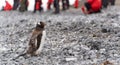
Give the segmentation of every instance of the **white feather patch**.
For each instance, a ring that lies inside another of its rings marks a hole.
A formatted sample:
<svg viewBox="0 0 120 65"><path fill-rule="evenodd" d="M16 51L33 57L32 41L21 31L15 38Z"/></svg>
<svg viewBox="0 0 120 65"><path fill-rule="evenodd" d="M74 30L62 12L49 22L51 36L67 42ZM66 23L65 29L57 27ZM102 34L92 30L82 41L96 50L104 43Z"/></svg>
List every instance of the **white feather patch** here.
<svg viewBox="0 0 120 65"><path fill-rule="evenodd" d="M42 25L38 22L37 23L38 25Z"/></svg>
<svg viewBox="0 0 120 65"><path fill-rule="evenodd" d="M42 36L40 45L37 51L36 50L36 54L40 54L40 52L41 52L45 42L46 35L46 31L45 30L41 33L44 34Z"/></svg>

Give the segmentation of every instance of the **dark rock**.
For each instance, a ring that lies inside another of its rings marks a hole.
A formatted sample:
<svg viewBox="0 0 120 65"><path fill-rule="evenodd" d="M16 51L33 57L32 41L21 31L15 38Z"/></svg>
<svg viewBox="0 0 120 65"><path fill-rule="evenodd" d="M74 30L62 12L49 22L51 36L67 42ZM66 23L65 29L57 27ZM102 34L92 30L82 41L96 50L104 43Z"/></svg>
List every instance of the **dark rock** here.
<svg viewBox="0 0 120 65"><path fill-rule="evenodd" d="M100 31L103 33L107 33L108 31L108 30L104 28Z"/></svg>

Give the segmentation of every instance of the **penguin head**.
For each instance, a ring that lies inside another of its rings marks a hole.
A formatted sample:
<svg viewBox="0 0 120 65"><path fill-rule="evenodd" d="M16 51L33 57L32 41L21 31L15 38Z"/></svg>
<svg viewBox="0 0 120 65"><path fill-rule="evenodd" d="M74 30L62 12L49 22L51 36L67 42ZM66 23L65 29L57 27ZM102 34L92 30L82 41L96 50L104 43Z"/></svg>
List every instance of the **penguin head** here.
<svg viewBox="0 0 120 65"><path fill-rule="evenodd" d="M40 22L36 24L36 28L44 28L46 24L44 22L40 21Z"/></svg>

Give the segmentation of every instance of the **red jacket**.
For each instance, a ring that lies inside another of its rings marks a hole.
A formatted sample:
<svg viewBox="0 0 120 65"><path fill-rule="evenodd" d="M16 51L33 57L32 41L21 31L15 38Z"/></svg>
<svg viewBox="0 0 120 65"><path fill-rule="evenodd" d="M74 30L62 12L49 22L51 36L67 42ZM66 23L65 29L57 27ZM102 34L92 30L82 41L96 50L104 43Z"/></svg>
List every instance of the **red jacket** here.
<svg viewBox="0 0 120 65"><path fill-rule="evenodd" d="M6 1L6 4L4 8L4 11L11 10L12 10L13 7L12 7L8 1Z"/></svg>
<svg viewBox="0 0 120 65"><path fill-rule="evenodd" d="M77 8L79 7L79 0L75 0L74 7Z"/></svg>
<svg viewBox="0 0 120 65"><path fill-rule="evenodd" d="M53 3L53 0L48 0L49 3Z"/></svg>
<svg viewBox="0 0 120 65"><path fill-rule="evenodd" d="M35 9L38 10L39 10L42 4L42 0L36 0L36 2Z"/></svg>
<svg viewBox="0 0 120 65"><path fill-rule="evenodd" d="M90 4L93 11L97 11L100 10L102 5L101 0L88 0L86 1Z"/></svg>
<svg viewBox="0 0 120 65"><path fill-rule="evenodd" d="M50 7L53 2L53 0L48 0L47 7L49 10L50 8Z"/></svg>

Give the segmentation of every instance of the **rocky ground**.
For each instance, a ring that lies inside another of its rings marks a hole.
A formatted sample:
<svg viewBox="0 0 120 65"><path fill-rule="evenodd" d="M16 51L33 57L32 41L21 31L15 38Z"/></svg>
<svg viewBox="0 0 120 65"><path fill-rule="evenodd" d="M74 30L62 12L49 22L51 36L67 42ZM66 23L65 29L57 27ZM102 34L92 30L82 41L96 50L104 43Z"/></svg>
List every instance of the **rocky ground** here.
<svg viewBox="0 0 120 65"><path fill-rule="evenodd" d="M115 65L120 65L120 7L118 6L111 6L107 9L103 9L101 13L88 15L85 15L81 13L80 9L76 10L72 9L68 11L62 12L58 15L56 15L50 14L53 12L40 13L38 12L34 14L30 12L27 12L21 13L17 11L1 11L0 14L0 65L100 65L107 60ZM27 47L31 34L31 33L35 26L37 22L42 21L43 21L47 24L46 27L47 35L45 44L43 49L41 55L38 56L25 58L22 56L15 60L11 60L20 54L24 53L24 52Z"/></svg>

